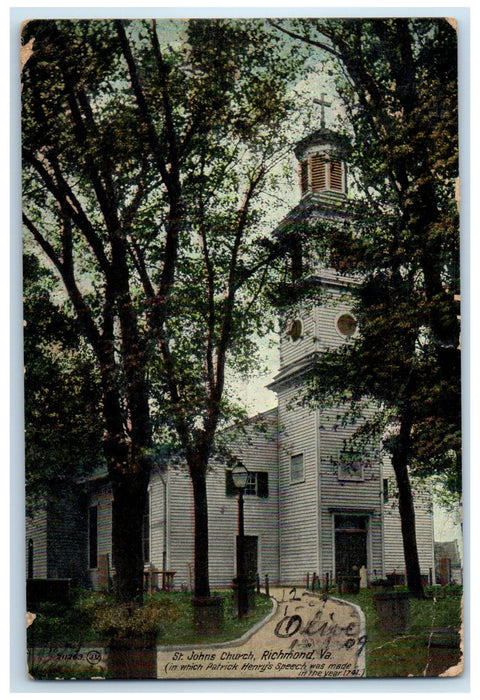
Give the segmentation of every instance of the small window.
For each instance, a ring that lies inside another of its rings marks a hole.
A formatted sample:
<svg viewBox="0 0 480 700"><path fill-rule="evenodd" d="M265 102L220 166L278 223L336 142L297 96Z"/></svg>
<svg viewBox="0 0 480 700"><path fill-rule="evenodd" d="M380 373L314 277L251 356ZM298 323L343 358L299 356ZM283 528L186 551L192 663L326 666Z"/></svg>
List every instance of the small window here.
<svg viewBox="0 0 480 700"><path fill-rule="evenodd" d="M367 516L356 515L352 514L344 514L340 515L335 515L335 531L352 532L366 532L368 521Z"/></svg>
<svg viewBox="0 0 480 700"><path fill-rule="evenodd" d="M299 454L291 457L290 470L290 478L291 482L299 482L304 480L304 462L303 453Z"/></svg>
<svg viewBox="0 0 480 700"><path fill-rule="evenodd" d="M244 495L252 496L256 496L260 498L268 498L268 472L261 471L257 472L250 471L244 491ZM233 496L237 495L238 491L234 484L231 472L231 470L226 470L226 496Z"/></svg>
<svg viewBox="0 0 480 700"><path fill-rule="evenodd" d="M96 505L89 508L88 526L89 540L89 567L93 569L97 568L98 564L98 509Z"/></svg>
<svg viewBox="0 0 480 700"><path fill-rule="evenodd" d="M349 313L344 313L337 318L336 325L337 331L343 336L348 338L352 337L355 333L357 329L358 325L357 321L353 315Z"/></svg>
<svg viewBox="0 0 480 700"><path fill-rule="evenodd" d="M353 460L353 461L345 463L340 464L338 470L338 479L341 480L362 481L364 478L364 461L360 460Z"/></svg>
<svg viewBox="0 0 480 700"><path fill-rule="evenodd" d="M268 472L249 472L247 483L243 494L264 498L268 497Z"/></svg>
<svg viewBox="0 0 480 700"><path fill-rule="evenodd" d="M384 478L383 481L383 503L387 503L389 499L389 482L388 478Z"/></svg>
<svg viewBox="0 0 480 700"><path fill-rule="evenodd" d="M288 329L288 334L292 340L292 341L296 341L300 339L303 333L303 324L301 320L297 318L290 323Z"/></svg>
<svg viewBox="0 0 480 700"><path fill-rule="evenodd" d="M257 474L254 472L249 472L247 479L247 483L246 483L244 491L244 495L257 495Z"/></svg>

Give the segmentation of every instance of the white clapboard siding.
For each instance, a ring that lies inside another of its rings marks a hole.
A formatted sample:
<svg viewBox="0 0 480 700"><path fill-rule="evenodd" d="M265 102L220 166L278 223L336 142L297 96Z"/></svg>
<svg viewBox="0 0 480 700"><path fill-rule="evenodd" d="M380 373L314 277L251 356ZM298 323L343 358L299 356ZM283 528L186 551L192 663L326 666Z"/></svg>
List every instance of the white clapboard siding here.
<svg viewBox="0 0 480 700"><path fill-rule="evenodd" d="M247 434L237 436L231 450L238 456L250 471L267 471L269 475L269 498L245 495L244 500L245 535L258 536L258 558L259 572L262 576L268 572L274 582L278 577L278 498L277 473L276 411L271 411L267 416L269 424L267 433L257 432L253 423L247 427ZM211 587L229 587L235 574L235 552L237 528L237 497L226 495L225 466L219 461L213 460L207 476L207 493L209 512L209 570ZM192 587L194 554L193 543L193 499L190 481L186 474L176 470L169 473L169 512L168 516L169 538L167 549L169 556L169 567L177 572L175 576L175 585Z"/></svg>
<svg viewBox="0 0 480 700"><path fill-rule="evenodd" d="M380 497L380 484L378 476L378 467L369 468L364 470L364 481L358 481L338 480L338 469L329 464L321 464L321 507L322 519L321 523L322 533L322 568L327 571L334 570L333 535L333 522L335 513L349 513L365 514L369 519L367 570L372 572L381 568L382 552L381 510Z"/></svg>
<svg viewBox="0 0 480 700"><path fill-rule="evenodd" d="M280 337L280 362L282 367L290 364L300 358L310 354L317 349L316 342L316 331L314 319L310 310L303 310L293 311L291 315L282 323ZM298 339L294 340L289 336L288 331L289 324L293 321L299 319L302 323L302 334Z"/></svg>
<svg viewBox="0 0 480 700"><path fill-rule="evenodd" d="M389 499L384 505L384 557L386 573L396 572L401 573L405 571L405 565L401 527L401 523L398 508L398 499L396 495L397 489L395 477L391 464L387 462L384 469L384 477L389 479ZM428 577L431 568L434 572L434 554L433 513L431 496L427 488L413 488L417 545L421 573Z"/></svg>
<svg viewBox="0 0 480 700"><path fill-rule="evenodd" d="M168 478L167 515L167 569L176 572L174 582L176 588L181 585L190 587L193 580L194 546L194 518L192 488L190 479L186 468L179 467L169 470ZM161 557L156 561L151 562L160 569L162 564Z"/></svg>
<svg viewBox="0 0 480 700"><path fill-rule="evenodd" d="M320 489L322 573L335 573L334 530L334 514L342 512L355 512L368 516L367 554L367 574L371 577L375 577L377 572L381 572L382 564L382 527L381 518L382 496L382 466L378 455L365 454L365 464L358 478L341 478L338 462L342 449L355 430L356 425L342 425L342 412L334 408L319 410L318 424L319 432ZM367 408L364 413L367 418L373 411Z"/></svg>
<svg viewBox="0 0 480 700"><path fill-rule="evenodd" d="M232 449L250 471L269 471L269 498L245 496L244 510L245 534L259 537L259 567L267 567L265 572L277 577L278 567L278 537L276 525L278 517L278 504L276 478L277 445L276 440L276 412L269 412L269 429L267 434L255 431L253 423L247 430L247 434L238 436ZM221 462L213 460L207 475L207 495L209 511L209 568L211 585L215 587L229 586L235 574L235 548L237 529L237 498L226 495L225 467ZM191 587L193 583L193 567L194 561L193 534L194 528L192 487L186 471L178 468L168 473L168 513L167 518L168 536L167 551L169 568L176 571L174 585ZM163 524L163 512L157 508L159 498L155 498L156 507L153 513L152 527L156 523ZM152 544L152 563L158 567L161 561L159 544ZM152 529L152 538L158 543L162 542L162 536ZM154 478L152 484L152 495L156 490L157 486Z"/></svg>
<svg viewBox="0 0 480 700"><path fill-rule="evenodd" d="M279 393L279 498L280 502L279 521L280 555L280 578L283 583L290 584L301 583L306 572L318 569L318 505L316 435L316 413L305 406L298 405L292 410L293 404L297 403L298 391L295 387L285 389ZM295 484L291 480L291 458L303 453L304 479Z"/></svg>
<svg viewBox="0 0 480 700"><path fill-rule="evenodd" d="M93 493L89 505L97 507L97 547L98 557L107 555L109 563L110 569L112 564L112 510L111 506L112 500L111 489L107 486L103 486L98 491ZM89 569L89 576L93 589L98 588L99 584L100 573L98 568Z"/></svg>
<svg viewBox="0 0 480 700"><path fill-rule="evenodd" d="M274 409L258 416L258 420L251 420L248 425L246 434L237 438L234 444L234 452L250 471L257 472L268 472L268 498L246 495L244 497L245 535L258 536L258 572L262 579L268 574L272 583L278 582L279 574L279 552L278 507L279 498L278 485L278 410ZM226 497L230 503L230 507L234 512L234 520L231 532L235 532L235 525L238 511L235 497ZM225 498L225 485L221 494Z"/></svg>
<svg viewBox="0 0 480 700"><path fill-rule="evenodd" d="M163 473L152 474L149 490L150 516L150 554L148 563L157 568L163 569L163 563L164 541L166 549L168 542L168 531L165 539L165 527L168 527L168 518L165 517L165 502L168 491L168 481L169 475L167 471ZM166 550L166 564L168 570L168 553Z"/></svg>
<svg viewBox="0 0 480 700"><path fill-rule="evenodd" d="M32 516L26 518L26 560L28 566L28 543L31 538L33 545L33 578L47 578L48 574L47 559L47 545L48 541L47 530L47 511L45 507L39 506Z"/></svg>
<svg viewBox="0 0 480 700"><path fill-rule="evenodd" d="M317 306L314 310L313 314L315 323L317 329L318 347L320 350L333 349L342 345L345 341L345 337L341 335L337 329L337 320L342 314L351 313L351 306L343 288L328 287L322 293L322 300L329 304Z"/></svg>
<svg viewBox="0 0 480 700"><path fill-rule="evenodd" d="M167 504L166 523L166 570L175 571L174 588L192 588L194 580L194 517L192 487L186 466L174 465L162 472L153 473L149 487L150 499L150 561L145 564L162 570L165 526L165 487ZM258 572L263 577L268 574L272 583L278 582L278 535L277 412L273 409L260 417L262 425L266 426L265 432L256 430L254 420L247 425L246 433L241 433L234 439L232 450L250 471L267 471L269 475L268 498L245 495L244 500L245 535L258 536ZM238 506L236 496L226 496L225 466L219 461L213 460L207 476L207 493L209 512L209 563L210 583L213 588L230 587L235 574L235 551L238 522ZM89 505L98 505L98 554L110 554L111 524L111 498L108 490L93 494ZM98 587L98 570L91 570L90 575L93 587Z"/></svg>
<svg viewBox="0 0 480 700"><path fill-rule="evenodd" d="M280 340L280 360L282 368L290 365L314 352L337 347L346 341L336 328L336 321L341 314L352 311L344 286L333 284L323 285L318 292L319 306L308 306L292 311L290 315L284 318L281 325ZM297 319L301 320L303 328L301 337L295 340L291 338L288 332L290 323Z"/></svg>

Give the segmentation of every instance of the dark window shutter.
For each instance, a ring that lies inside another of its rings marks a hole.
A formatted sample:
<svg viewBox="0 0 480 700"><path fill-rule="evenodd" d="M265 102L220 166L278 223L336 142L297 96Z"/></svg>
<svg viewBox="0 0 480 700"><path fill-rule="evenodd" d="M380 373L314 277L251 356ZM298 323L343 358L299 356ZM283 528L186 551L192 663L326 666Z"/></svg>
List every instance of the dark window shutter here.
<svg viewBox="0 0 480 700"><path fill-rule="evenodd" d="M257 472L257 491L258 497L264 498L268 498L268 472Z"/></svg>
<svg viewBox="0 0 480 700"><path fill-rule="evenodd" d="M237 490L233 481L232 473L230 469L225 471L226 481L225 480L226 488L226 496L234 496L237 494Z"/></svg>
<svg viewBox="0 0 480 700"><path fill-rule="evenodd" d="M89 568L97 568L98 564L98 513L97 506L93 506L89 508Z"/></svg>
<svg viewBox="0 0 480 700"><path fill-rule="evenodd" d="M308 160L303 160L300 165L300 176L301 192L304 193L308 190Z"/></svg>
<svg viewBox="0 0 480 700"><path fill-rule="evenodd" d="M312 156L312 190L324 190L326 186L325 165L325 160L323 156L317 155Z"/></svg>
<svg viewBox="0 0 480 700"><path fill-rule="evenodd" d="M383 481L383 499L384 503L387 503L389 499L389 482L388 478L384 478Z"/></svg>

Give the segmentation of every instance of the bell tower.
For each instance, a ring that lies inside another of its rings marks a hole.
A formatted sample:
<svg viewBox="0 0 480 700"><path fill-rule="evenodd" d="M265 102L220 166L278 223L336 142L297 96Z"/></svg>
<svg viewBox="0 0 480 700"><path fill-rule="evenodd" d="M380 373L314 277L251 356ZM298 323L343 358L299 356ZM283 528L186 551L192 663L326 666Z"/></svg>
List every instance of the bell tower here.
<svg viewBox="0 0 480 700"><path fill-rule="evenodd" d="M325 122L325 108L331 105L325 99L325 93L322 93L321 98L313 101L321 107L320 128L315 131L298 143L295 149L295 154L299 163L299 174L301 193L301 201L313 198L319 206L335 202L339 202L347 197L347 176L346 159L349 148L348 139L340 134L327 128Z"/></svg>
<svg viewBox="0 0 480 700"><path fill-rule="evenodd" d="M319 205L343 201L347 196L347 175L346 158L348 147L348 139L326 128L320 128L298 143L295 149L295 154L299 162L299 171L301 194L302 200L313 197Z"/></svg>
<svg viewBox="0 0 480 700"><path fill-rule="evenodd" d="M326 440L323 429L324 417L302 399L305 376L324 351L348 342L357 332L357 322L350 310L349 288L351 281L328 267L328 259L314 260L312 247L308 268L302 262L310 242L310 225L341 226L352 214L352 204L347 197L347 159L350 145L348 138L325 126L325 107L329 106L323 96L317 103L321 108L320 127L298 142L294 152L299 163L300 185L300 199L285 220L289 246L291 285L300 289L307 280L314 291L310 300L295 303L282 310L280 321L280 370L269 386L278 396L279 452L279 490L281 506L279 520L280 579L294 582L296 571L330 572L335 570L332 539L335 523L329 501L323 504L323 472L328 473L333 497L340 505L339 482L332 460L341 449L344 431L330 431ZM363 517L361 546L365 544L369 530ZM359 477L355 475L356 480L349 496L354 500ZM361 565L372 563L366 557L362 548Z"/></svg>

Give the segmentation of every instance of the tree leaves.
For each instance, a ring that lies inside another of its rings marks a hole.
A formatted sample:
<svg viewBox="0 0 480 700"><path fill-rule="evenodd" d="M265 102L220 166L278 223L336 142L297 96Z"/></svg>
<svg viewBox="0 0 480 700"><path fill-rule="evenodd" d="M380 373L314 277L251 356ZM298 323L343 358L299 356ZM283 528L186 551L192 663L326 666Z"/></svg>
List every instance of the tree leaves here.
<svg viewBox="0 0 480 700"><path fill-rule="evenodd" d="M337 352L324 353L316 368L311 397L332 401L334 396L353 410L361 396L370 396L385 411L385 419L408 417L413 422L409 453L412 468L422 474L441 472L447 462L460 471L460 366L458 309L454 297L459 294L459 224L455 188L458 169L456 35L445 19L390 18L386 19L298 20L275 23L295 36L332 54L338 62L337 90L342 98L355 136L350 160L360 187L361 207L352 208L350 219L342 226L324 223L313 239L329 243L328 263L344 274L354 275L362 282L352 288L352 306L361 330L360 336ZM381 438L386 422L371 422L371 431ZM445 471L448 487L460 482ZM453 449L456 460L446 459Z"/></svg>

